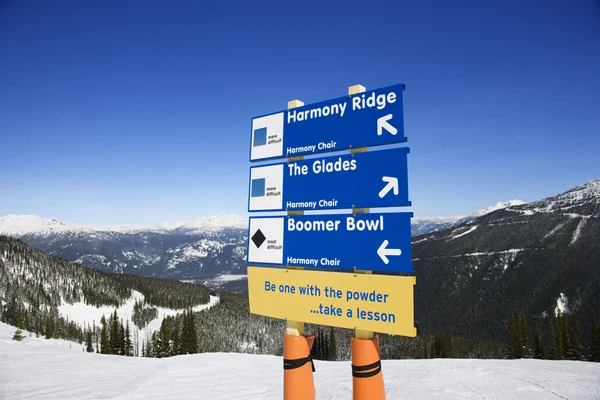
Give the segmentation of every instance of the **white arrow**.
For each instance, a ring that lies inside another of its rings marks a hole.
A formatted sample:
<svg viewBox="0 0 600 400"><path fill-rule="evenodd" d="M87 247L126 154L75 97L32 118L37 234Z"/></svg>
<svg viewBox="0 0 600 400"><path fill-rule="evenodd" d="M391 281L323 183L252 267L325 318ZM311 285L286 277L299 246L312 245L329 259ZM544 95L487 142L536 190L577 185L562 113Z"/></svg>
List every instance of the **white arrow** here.
<svg viewBox="0 0 600 400"><path fill-rule="evenodd" d="M379 197L381 198L385 197L393 188L393 194L398 196L399 188L398 178L394 177L385 176L381 178L385 182L387 182L386 186L379 192Z"/></svg>
<svg viewBox="0 0 600 400"><path fill-rule="evenodd" d="M384 240L380 247L378 248L377 253L384 263L387 264L389 263L387 256L400 256L402 252L401 251L400 249L388 249L387 246L389 244L388 240Z"/></svg>
<svg viewBox="0 0 600 400"><path fill-rule="evenodd" d="M377 123L377 132L378 136L381 136L383 132L383 129L385 129L393 135L397 135L397 129L391 125L388 121L393 118L393 114L388 114L388 115L378 118Z"/></svg>

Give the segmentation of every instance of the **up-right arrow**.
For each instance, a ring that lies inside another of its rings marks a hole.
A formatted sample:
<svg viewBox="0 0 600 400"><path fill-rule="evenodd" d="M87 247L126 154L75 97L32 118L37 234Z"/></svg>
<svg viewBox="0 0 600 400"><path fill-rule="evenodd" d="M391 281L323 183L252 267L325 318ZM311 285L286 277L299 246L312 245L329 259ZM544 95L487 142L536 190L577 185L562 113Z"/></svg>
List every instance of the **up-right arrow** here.
<svg viewBox="0 0 600 400"><path fill-rule="evenodd" d="M388 260L387 256L400 256L402 252L401 253L401 249L388 249L387 246L389 244L388 240L384 240L382 244L380 246L377 251L377 253L384 263L387 264L389 263L389 258Z"/></svg>
<svg viewBox="0 0 600 400"><path fill-rule="evenodd" d="M385 176L381 178L385 182L387 182L386 186L379 192L379 197L381 198L385 197L393 188L393 193L394 195L398 195L399 189L399 185L398 178L394 177Z"/></svg>
<svg viewBox="0 0 600 400"><path fill-rule="evenodd" d="M383 129L385 129L393 135L397 135L397 129L388 122L393 116L393 114L389 114L382 117L378 118L377 123L377 132L378 136L381 136L383 132Z"/></svg>

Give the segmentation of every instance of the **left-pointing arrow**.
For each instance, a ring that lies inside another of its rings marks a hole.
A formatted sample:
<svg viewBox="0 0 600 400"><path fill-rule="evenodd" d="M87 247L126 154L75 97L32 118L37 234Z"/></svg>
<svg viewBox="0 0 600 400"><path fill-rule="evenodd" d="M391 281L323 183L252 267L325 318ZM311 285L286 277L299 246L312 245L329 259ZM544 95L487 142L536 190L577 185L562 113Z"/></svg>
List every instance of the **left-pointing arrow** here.
<svg viewBox="0 0 600 400"><path fill-rule="evenodd" d="M386 186L379 192L379 197L381 198L385 197L392 189L394 195L398 195L399 191L399 185L398 178L394 177L385 176L381 178L385 182L387 182Z"/></svg>
<svg viewBox="0 0 600 400"><path fill-rule="evenodd" d="M402 252L401 253L401 249L388 249L387 246L389 244L388 240L384 240L382 244L380 246L377 251L377 253L384 263L387 264L389 263L389 258L388 260L387 256L400 256Z"/></svg>

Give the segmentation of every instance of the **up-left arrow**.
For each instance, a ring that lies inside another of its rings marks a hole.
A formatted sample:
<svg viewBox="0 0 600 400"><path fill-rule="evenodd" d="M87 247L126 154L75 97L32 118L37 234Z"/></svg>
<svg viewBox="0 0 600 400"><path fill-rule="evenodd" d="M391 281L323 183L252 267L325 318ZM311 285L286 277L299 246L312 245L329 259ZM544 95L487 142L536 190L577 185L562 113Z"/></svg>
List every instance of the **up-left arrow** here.
<svg viewBox="0 0 600 400"><path fill-rule="evenodd" d="M397 134L398 130L388 122L393 116L393 114L388 114L384 116L377 119L377 135L380 136L383 134L383 129L387 130L387 131L393 135Z"/></svg>

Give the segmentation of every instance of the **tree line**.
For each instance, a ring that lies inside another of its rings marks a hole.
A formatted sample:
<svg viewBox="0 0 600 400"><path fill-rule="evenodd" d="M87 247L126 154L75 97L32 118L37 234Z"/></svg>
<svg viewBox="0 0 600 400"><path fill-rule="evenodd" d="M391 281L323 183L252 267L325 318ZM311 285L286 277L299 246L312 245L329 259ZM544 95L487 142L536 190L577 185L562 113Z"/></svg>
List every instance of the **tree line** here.
<svg viewBox="0 0 600 400"><path fill-rule="evenodd" d="M506 352L506 358L529 358L559 360L583 360L600 362L600 324L596 319L595 314L592 313L592 325L589 331L587 340L583 340L577 317L563 312L558 312L548 321L545 334L538 320L535 321L533 332L530 331L530 325L524 312L514 310L510 314L507 326L508 342Z"/></svg>
<svg viewBox="0 0 600 400"><path fill-rule="evenodd" d="M182 315L168 316L163 319L159 330L152 332L151 336L144 341L142 349L142 357L148 357L161 358L187 354L194 354L199 352L198 338L196 328L194 314L191 309L184 311Z"/></svg>
<svg viewBox="0 0 600 400"><path fill-rule="evenodd" d="M247 296L224 292L219 293L220 302L206 311L192 312L192 305L208 302L209 290L203 286L166 280L106 273L90 269L75 263L66 262L32 249L20 241L0 236L0 321L47 338L61 338L85 344L85 350L96 353L129 356L163 357L206 352L238 352L282 356L285 321L251 314ZM577 318L573 315L559 314L548 323L536 319L532 326L524 312L511 312L506 325L507 341L468 337L469 332L444 331L420 333L414 338L379 334L381 359L426 358L518 358L527 357L600 361L600 325L593 316L591 329L586 325L586 334L582 334ZM352 330L306 324L306 333L317 335L311 352L314 359L333 360L350 360ZM90 305L112 305L116 310L102 319L99 326L81 326L59 314L58 307L61 303L82 301ZM143 329L158 316L158 306L184 309L183 313L162 319L159 329L143 338L138 337L138 328ZM144 295L145 301L135 301L131 322L118 317L116 309L132 296L135 289Z"/></svg>

